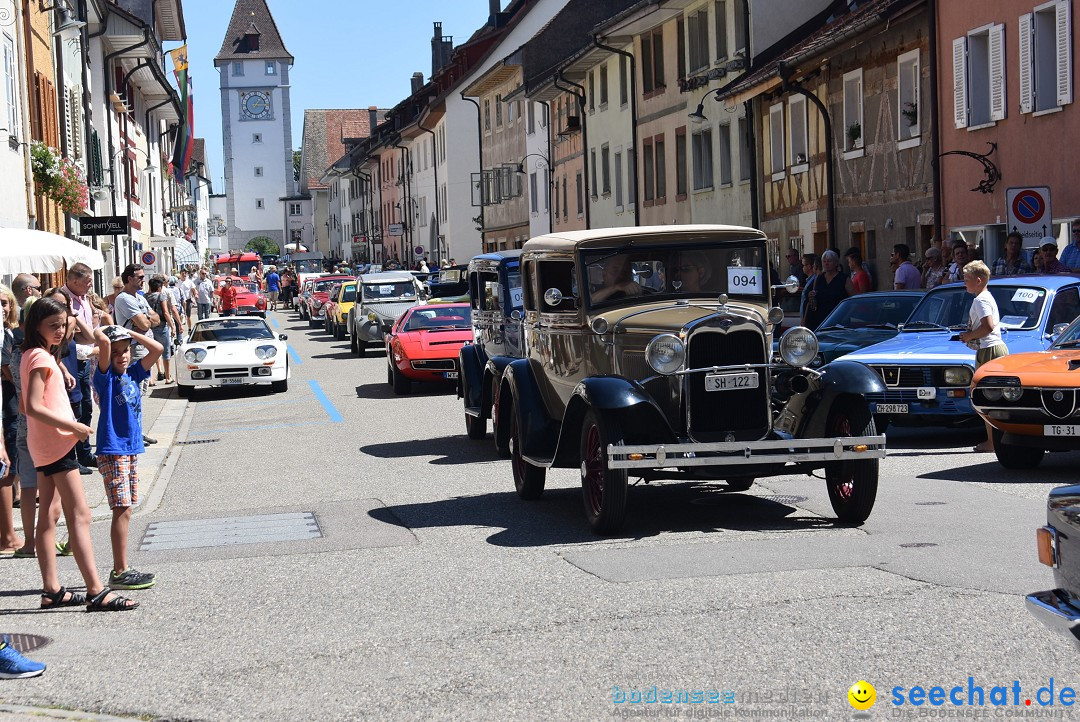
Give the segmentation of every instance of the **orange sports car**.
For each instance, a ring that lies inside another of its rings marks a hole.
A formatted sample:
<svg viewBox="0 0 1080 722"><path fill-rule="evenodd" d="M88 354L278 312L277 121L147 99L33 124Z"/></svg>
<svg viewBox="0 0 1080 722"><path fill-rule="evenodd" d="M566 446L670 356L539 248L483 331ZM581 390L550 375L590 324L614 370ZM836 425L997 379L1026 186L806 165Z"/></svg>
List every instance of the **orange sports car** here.
<svg viewBox="0 0 1080 722"><path fill-rule="evenodd" d="M992 426L996 454L1002 466L1012 469L1029 469L1038 466L1046 451L1080 450L1080 317L1059 333L1054 343L1045 351L1009 355L984 364L974 374L972 402L977 412Z"/></svg>
<svg viewBox="0 0 1080 722"><path fill-rule="evenodd" d="M385 340L388 360L387 379L397 394L409 394L412 381L447 382L457 385L459 377L458 358L460 349L465 343L473 340L470 305L466 303L419 305L409 309L398 318Z"/></svg>

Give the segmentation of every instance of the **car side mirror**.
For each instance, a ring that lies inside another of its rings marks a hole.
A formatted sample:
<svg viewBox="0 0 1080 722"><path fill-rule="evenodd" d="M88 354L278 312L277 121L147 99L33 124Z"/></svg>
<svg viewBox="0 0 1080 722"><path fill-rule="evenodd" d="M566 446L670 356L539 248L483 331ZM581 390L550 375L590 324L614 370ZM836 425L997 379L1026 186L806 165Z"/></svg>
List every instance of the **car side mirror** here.
<svg viewBox="0 0 1080 722"><path fill-rule="evenodd" d="M564 297L560 289L553 287L546 290L544 294L544 300L547 305L551 307L556 307L560 305Z"/></svg>
<svg viewBox="0 0 1080 722"><path fill-rule="evenodd" d="M1069 324L1067 323L1058 323L1053 326L1051 332L1047 337L1055 339L1058 337L1068 328Z"/></svg>
<svg viewBox="0 0 1080 722"><path fill-rule="evenodd" d="M520 321L523 316L521 311L515 308L510 314L510 318L515 321Z"/></svg>
<svg viewBox="0 0 1080 722"><path fill-rule="evenodd" d="M798 293L800 286L799 279L793 275L789 275L783 284L778 285L774 285L771 287L773 290L782 289L786 290L790 294L794 294Z"/></svg>
<svg viewBox="0 0 1080 722"><path fill-rule="evenodd" d="M286 334L279 334L278 339L282 341L287 341L288 339L288 335Z"/></svg>

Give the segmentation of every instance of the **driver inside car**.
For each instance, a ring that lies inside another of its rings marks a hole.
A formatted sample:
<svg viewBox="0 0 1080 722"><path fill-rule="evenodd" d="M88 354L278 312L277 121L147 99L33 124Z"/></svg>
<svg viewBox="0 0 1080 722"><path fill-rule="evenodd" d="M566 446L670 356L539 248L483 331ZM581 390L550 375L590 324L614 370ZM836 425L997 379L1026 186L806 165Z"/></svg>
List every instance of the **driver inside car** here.
<svg viewBox="0 0 1080 722"><path fill-rule="evenodd" d="M705 254L699 251L687 251L680 254L679 259L673 268L672 287L678 291L699 292L705 290L705 285L711 277L711 267Z"/></svg>
<svg viewBox="0 0 1080 722"><path fill-rule="evenodd" d="M627 256L617 255L605 260L602 267L602 282L599 289L591 291L591 299L593 303L618 298L641 295L643 291L642 287L633 280L631 265Z"/></svg>

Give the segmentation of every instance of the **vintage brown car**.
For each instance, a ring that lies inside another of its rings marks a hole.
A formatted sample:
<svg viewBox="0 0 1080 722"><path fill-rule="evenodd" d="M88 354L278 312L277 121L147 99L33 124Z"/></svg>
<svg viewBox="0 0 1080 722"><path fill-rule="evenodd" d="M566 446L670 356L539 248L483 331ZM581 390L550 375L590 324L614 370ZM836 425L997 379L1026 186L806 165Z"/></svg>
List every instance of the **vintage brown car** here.
<svg viewBox="0 0 1080 722"><path fill-rule="evenodd" d="M773 290L798 285L793 277L782 287L772 281L766 236L754 229L728 226L660 226L566 232L537 237L525 243L521 257L524 316L525 356L506 365L498 388L493 421L497 446L511 456L516 491L526 500L541 497L547 468L580 468L586 516L594 530L605 535L619 530L626 516L629 476L645 479L724 480L731 489L748 490L756 477L823 470L832 506L841 522L862 523L873 509L878 479L878 459L885 455L884 436L878 435L863 394L884 389L882 380L861 364L837 362L815 370L809 367L819 351L815 335L805 328L792 328L778 345L782 363L771 363L772 335L784 314L773 302Z"/></svg>

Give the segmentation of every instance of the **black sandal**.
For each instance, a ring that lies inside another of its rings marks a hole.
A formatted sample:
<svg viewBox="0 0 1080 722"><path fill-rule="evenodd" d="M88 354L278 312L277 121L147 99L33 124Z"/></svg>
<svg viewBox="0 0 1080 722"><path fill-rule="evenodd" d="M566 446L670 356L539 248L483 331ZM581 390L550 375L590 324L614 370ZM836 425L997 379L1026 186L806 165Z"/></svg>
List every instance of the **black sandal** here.
<svg viewBox="0 0 1080 722"><path fill-rule="evenodd" d="M65 587L61 586L59 590L54 593L50 593L44 590L41 595L43 599L47 599L49 603L41 602L40 609L50 609L74 606L80 606L88 603L84 595L68 591ZM67 594L70 594L70 598L64 599Z"/></svg>
<svg viewBox="0 0 1080 722"><path fill-rule="evenodd" d="M112 591L109 587L104 587L102 591L93 597L86 603L86 612L107 611L125 611L134 609L138 607L139 603L117 594L107 602L104 601L105 597L109 595Z"/></svg>

